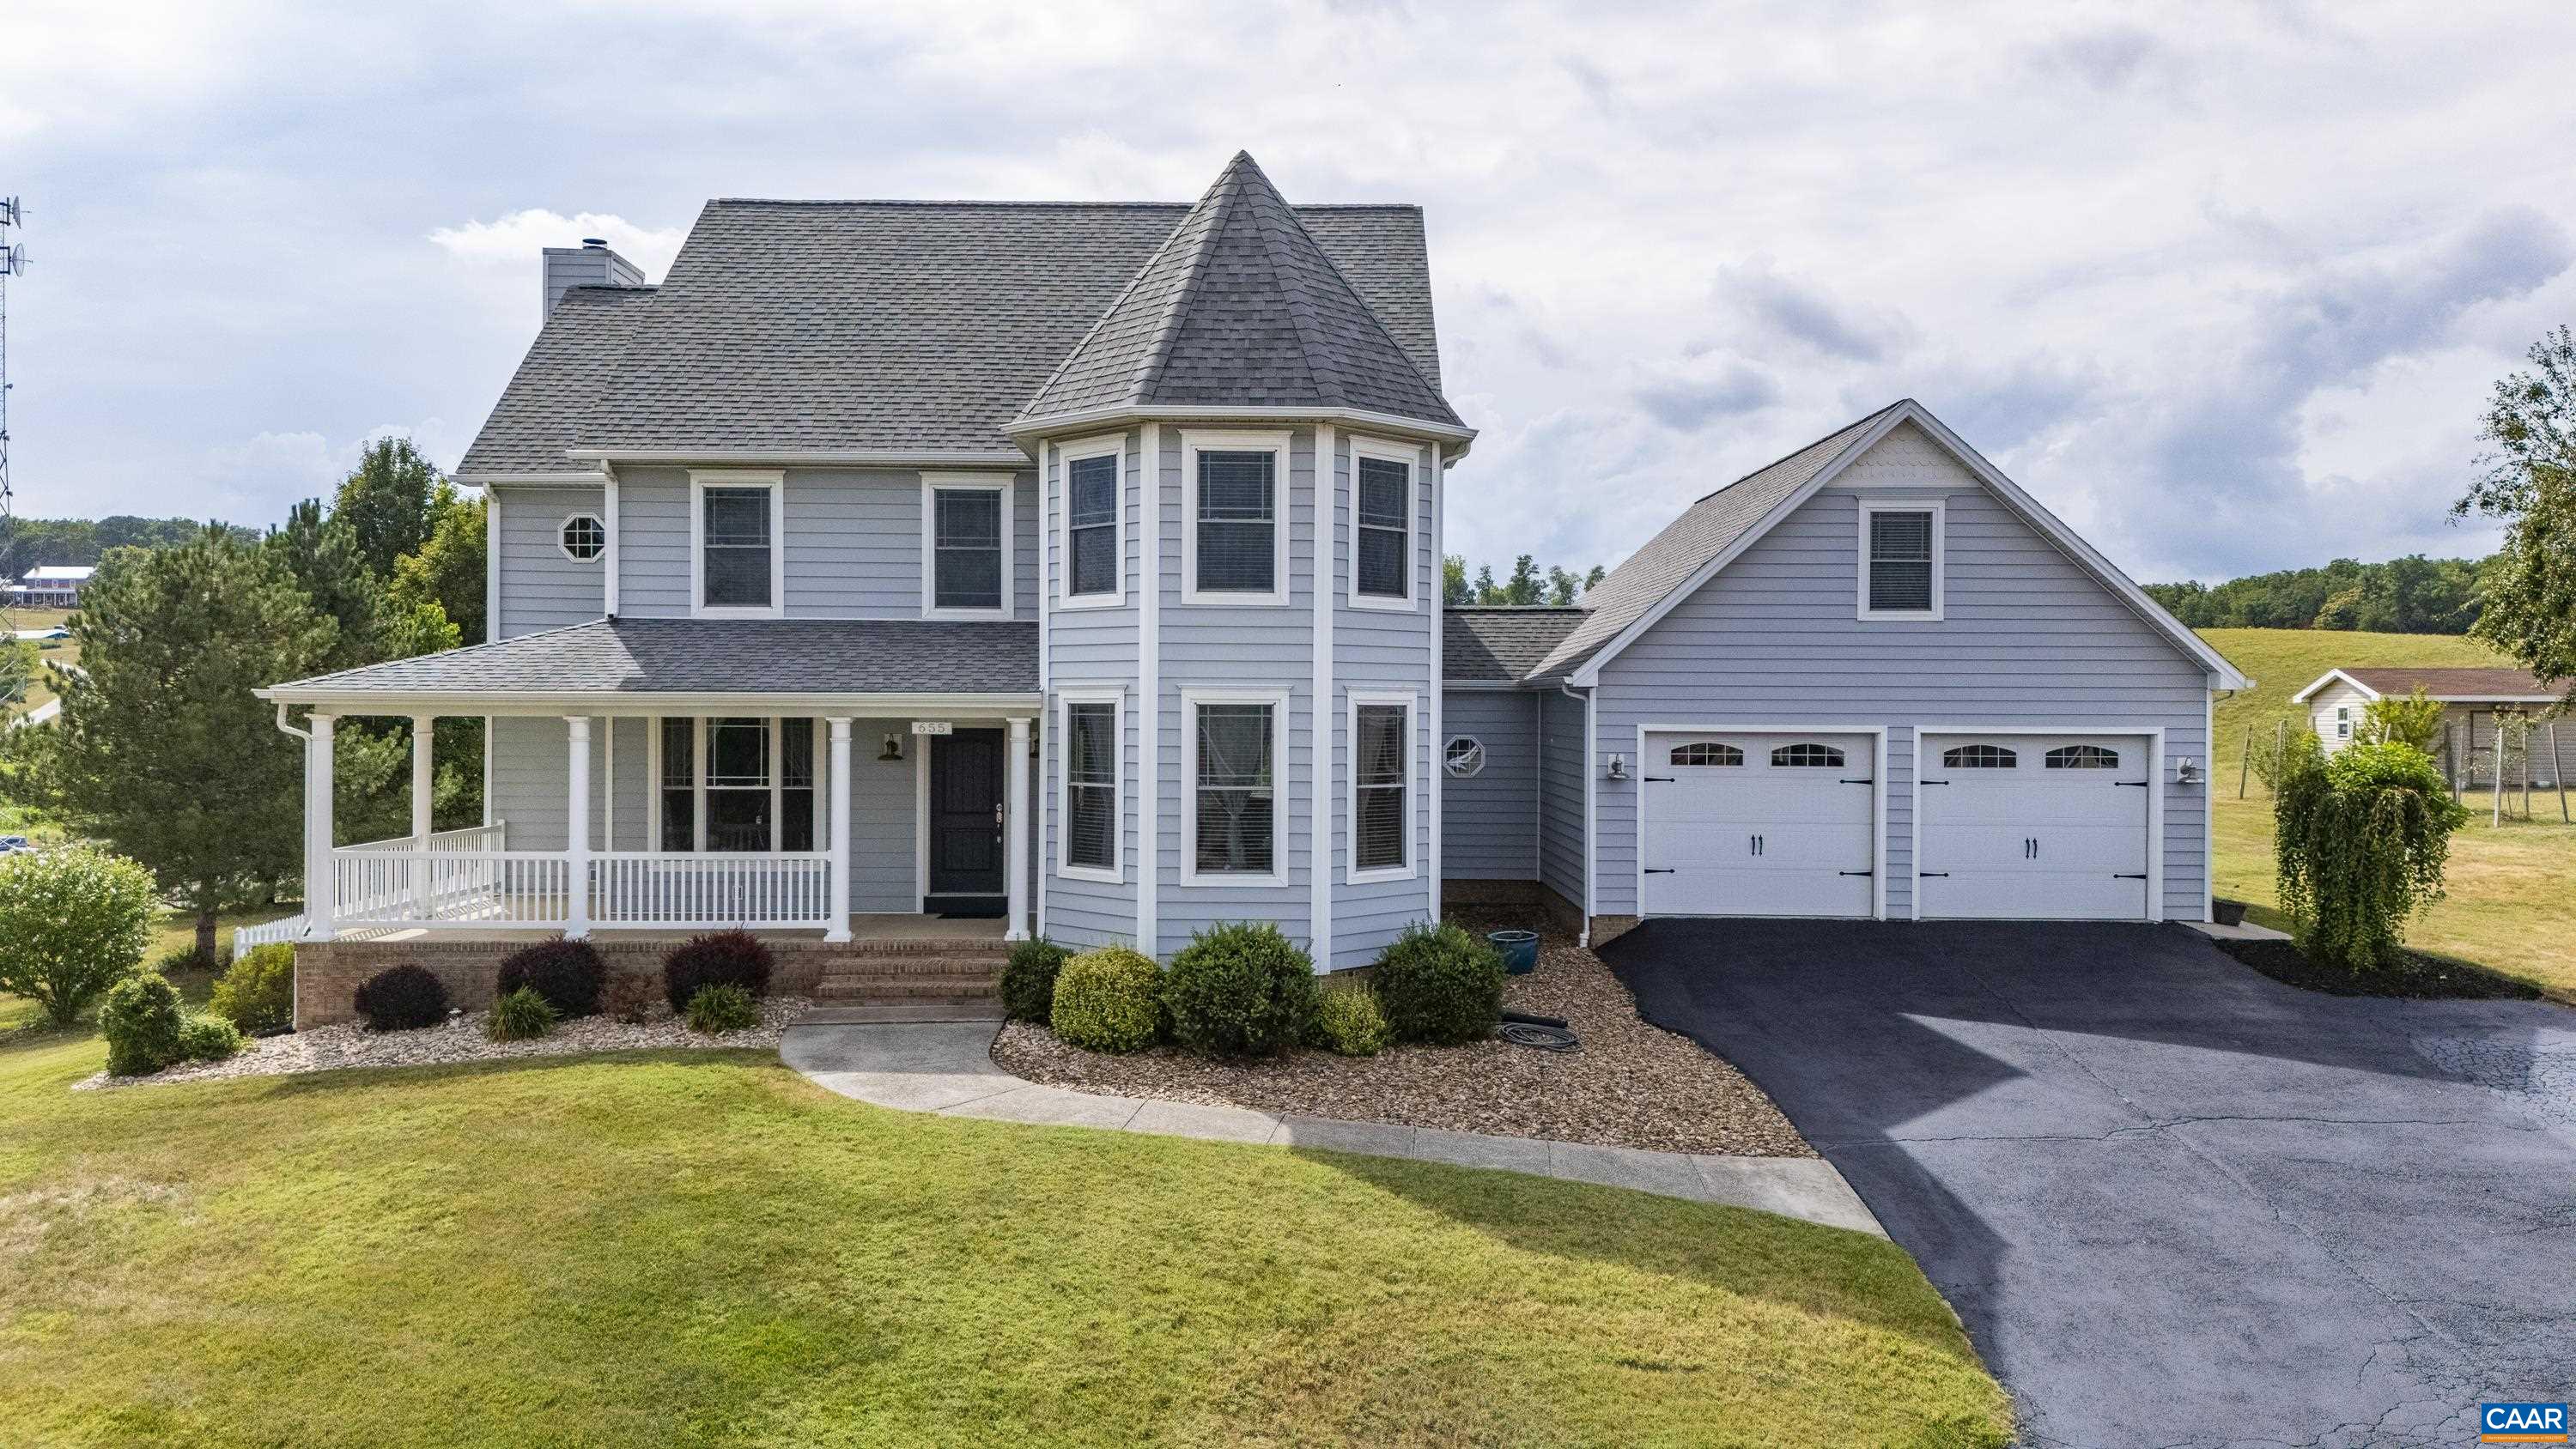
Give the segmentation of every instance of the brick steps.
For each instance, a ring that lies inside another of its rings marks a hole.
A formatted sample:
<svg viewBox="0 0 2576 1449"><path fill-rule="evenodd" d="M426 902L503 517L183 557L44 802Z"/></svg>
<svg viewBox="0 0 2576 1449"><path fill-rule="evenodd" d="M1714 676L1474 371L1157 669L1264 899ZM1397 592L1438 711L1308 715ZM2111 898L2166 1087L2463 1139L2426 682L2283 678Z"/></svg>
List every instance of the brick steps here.
<svg viewBox="0 0 2576 1449"><path fill-rule="evenodd" d="M909 979L863 980L828 977L816 984L813 995L819 1001L877 1000L986 1000L998 998L998 982L969 979L937 980Z"/></svg>
<svg viewBox="0 0 2576 1449"><path fill-rule="evenodd" d="M902 943L893 949L861 947L837 956L823 966L813 992L817 1001L834 1007L881 1006L900 1015L928 1013L923 1019L960 1012L984 1014L997 1008L999 975L1007 959L1007 950L997 945L936 943Z"/></svg>

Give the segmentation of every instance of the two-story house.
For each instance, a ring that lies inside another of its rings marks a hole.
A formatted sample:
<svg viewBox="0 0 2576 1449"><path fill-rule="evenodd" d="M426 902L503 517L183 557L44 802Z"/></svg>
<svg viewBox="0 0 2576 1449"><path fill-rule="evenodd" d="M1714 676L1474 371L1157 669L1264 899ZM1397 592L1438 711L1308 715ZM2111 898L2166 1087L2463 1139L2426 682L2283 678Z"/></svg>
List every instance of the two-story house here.
<svg viewBox="0 0 2576 1449"><path fill-rule="evenodd" d="M1449 475L1475 437L1443 398L1422 216L1413 206L1291 206L1241 154L1195 205L713 201L658 287L600 244L545 254L543 328L457 474L490 500L490 643L278 686L266 697L309 709L307 938L350 932L756 928L845 940L970 919L1079 944L1132 940L1163 956L1215 920L1274 920L1331 970L1366 964L1406 923L1437 916L1444 890L1537 901L1588 932L1659 914L2203 917L2208 900L2205 760L2211 692L2247 681L1919 405L1899 402L1700 500L1573 610L1442 610L1440 557ZM334 850L327 783L336 715L487 718L485 827Z"/></svg>

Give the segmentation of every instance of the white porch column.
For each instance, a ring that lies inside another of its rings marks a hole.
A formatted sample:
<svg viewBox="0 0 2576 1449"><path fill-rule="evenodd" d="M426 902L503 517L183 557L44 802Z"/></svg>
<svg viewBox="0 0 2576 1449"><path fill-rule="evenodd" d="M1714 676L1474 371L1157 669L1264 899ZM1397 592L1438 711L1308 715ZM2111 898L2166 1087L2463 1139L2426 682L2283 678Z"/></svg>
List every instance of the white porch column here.
<svg viewBox="0 0 2576 1449"><path fill-rule="evenodd" d="M851 845L851 771L853 719L846 717L828 718L829 766L823 782L829 796L830 920L824 940L844 943L852 938L850 921L852 902L850 875Z"/></svg>
<svg viewBox="0 0 2576 1449"><path fill-rule="evenodd" d="M1006 837L1005 843L1007 907L1006 939L1016 941L1028 938L1028 913L1030 766L1030 719L1024 716L1008 720Z"/></svg>
<svg viewBox="0 0 2576 1449"><path fill-rule="evenodd" d="M334 858L333 854L334 716L315 712L309 719L305 777L306 832L305 841L305 910L307 939L328 940L334 935Z"/></svg>
<svg viewBox="0 0 2576 1449"><path fill-rule="evenodd" d="M590 717L566 716L569 740L569 794L567 840L568 879L566 936L578 939L590 934L590 843L588 829L590 790Z"/></svg>
<svg viewBox="0 0 2576 1449"><path fill-rule="evenodd" d="M426 715L412 717L412 740L411 831L414 849L421 857L414 864L416 919L427 920L431 914L432 886L430 861L426 858L428 837L432 833L433 751L434 717Z"/></svg>

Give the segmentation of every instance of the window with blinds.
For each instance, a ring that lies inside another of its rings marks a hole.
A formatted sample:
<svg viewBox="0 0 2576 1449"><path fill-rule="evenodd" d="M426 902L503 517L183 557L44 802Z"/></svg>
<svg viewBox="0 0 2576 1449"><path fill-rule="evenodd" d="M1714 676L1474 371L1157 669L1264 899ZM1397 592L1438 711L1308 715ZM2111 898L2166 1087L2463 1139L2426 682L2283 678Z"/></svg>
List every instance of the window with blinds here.
<svg viewBox="0 0 2576 1449"><path fill-rule="evenodd" d="M825 798L818 777L816 721L808 717L699 719L668 716L653 722L659 756L656 785L660 817L656 848L669 853L700 850L698 813L703 796L705 821L703 849L713 852L813 851L824 848L819 810Z"/></svg>
<svg viewBox="0 0 2576 1449"><path fill-rule="evenodd" d="M713 852L763 852L771 849L772 797L770 786L771 759L769 721L756 718L728 718L708 721L706 796L706 848Z"/></svg>
<svg viewBox="0 0 2576 1449"><path fill-rule="evenodd" d="M1066 706L1066 758L1065 797L1061 806L1064 819L1064 861L1066 866L1115 872L1118 864L1117 739L1117 706L1110 702L1076 702Z"/></svg>
<svg viewBox="0 0 2576 1449"><path fill-rule="evenodd" d="M695 849L695 720L687 717L667 717L660 720L660 815L659 850L681 853Z"/></svg>
<svg viewBox="0 0 2576 1449"><path fill-rule="evenodd" d="M773 593L772 489L765 487L706 487L702 499L701 606L713 608L771 608L777 603Z"/></svg>
<svg viewBox="0 0 2576 1449"><path fill-rule="evenodd" d="M1934 573L1934 514L1929 511L1874 510L1868 514L1868 610L1873 613L1929 613L1933 607Z"/></svg>
<svg viewBox="0 0 2576 1449"><path fill-rule="evenodd" d="M1002 605L1002 494L994 488L940 488L934 490L934 606L943 609L999 610Z"/></svg>
<svg viewBox="0 0 2576 1449"><path fill-rule="evenodd" d="M1276 551L1278 525L1276 455L1268 451L1208 451L1197 453L1194 589L1203 593L1269 594L1278 590Z"/></svg>
<svg viewBox="0 0 2576 1449"><path fill-rule="evenodd" d="M1362 597L1401 600L1409 597L1407 561L1411 504L1410 467L1399 461L1363 456L1357 460L1357 538L1354 564L1357 593Z"/></svg>
<svg viewBox="0 0 2576 1449"><path fill-rule="evenodd" d="M1074 597L1116 594L1119 587L1119 560L1117 556L1118 456L1113 454L1076 459L1067 465L1067 596Z"/></svg>
<svg viewBox="0 0 2576 1449"><path fill-rule="evenodd" d="M1361 704L1356 706L1353 746L1352 868L1356 871L1402 870L1408 864L1407 762L1410 706L1398 704Z"/></svg>
<svg viewBox="0 0 2576 1449"><path fill-rule="evenodd" d="M1274 874L1275 867L1274 705L1266 703L1206 703L1196 705L1194 806L1195 814L1194 867L1199 874Z"/></svg>

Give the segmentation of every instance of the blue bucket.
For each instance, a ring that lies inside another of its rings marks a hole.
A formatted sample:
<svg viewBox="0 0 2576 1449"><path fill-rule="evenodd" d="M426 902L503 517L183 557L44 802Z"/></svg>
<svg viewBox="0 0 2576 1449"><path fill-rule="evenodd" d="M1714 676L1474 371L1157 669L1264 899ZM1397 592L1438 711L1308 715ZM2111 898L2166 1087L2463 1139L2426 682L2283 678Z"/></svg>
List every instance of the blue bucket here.
<svg viewBox="0 0 2576 1449"><path fill-rule="evenodd" d="M1535 970L1538 956L1539 937L1537 933L1524 930L1503 930L1489 933L1488 940L1502 956L1507 973L1514 975L1528 974Z"/></svg>

